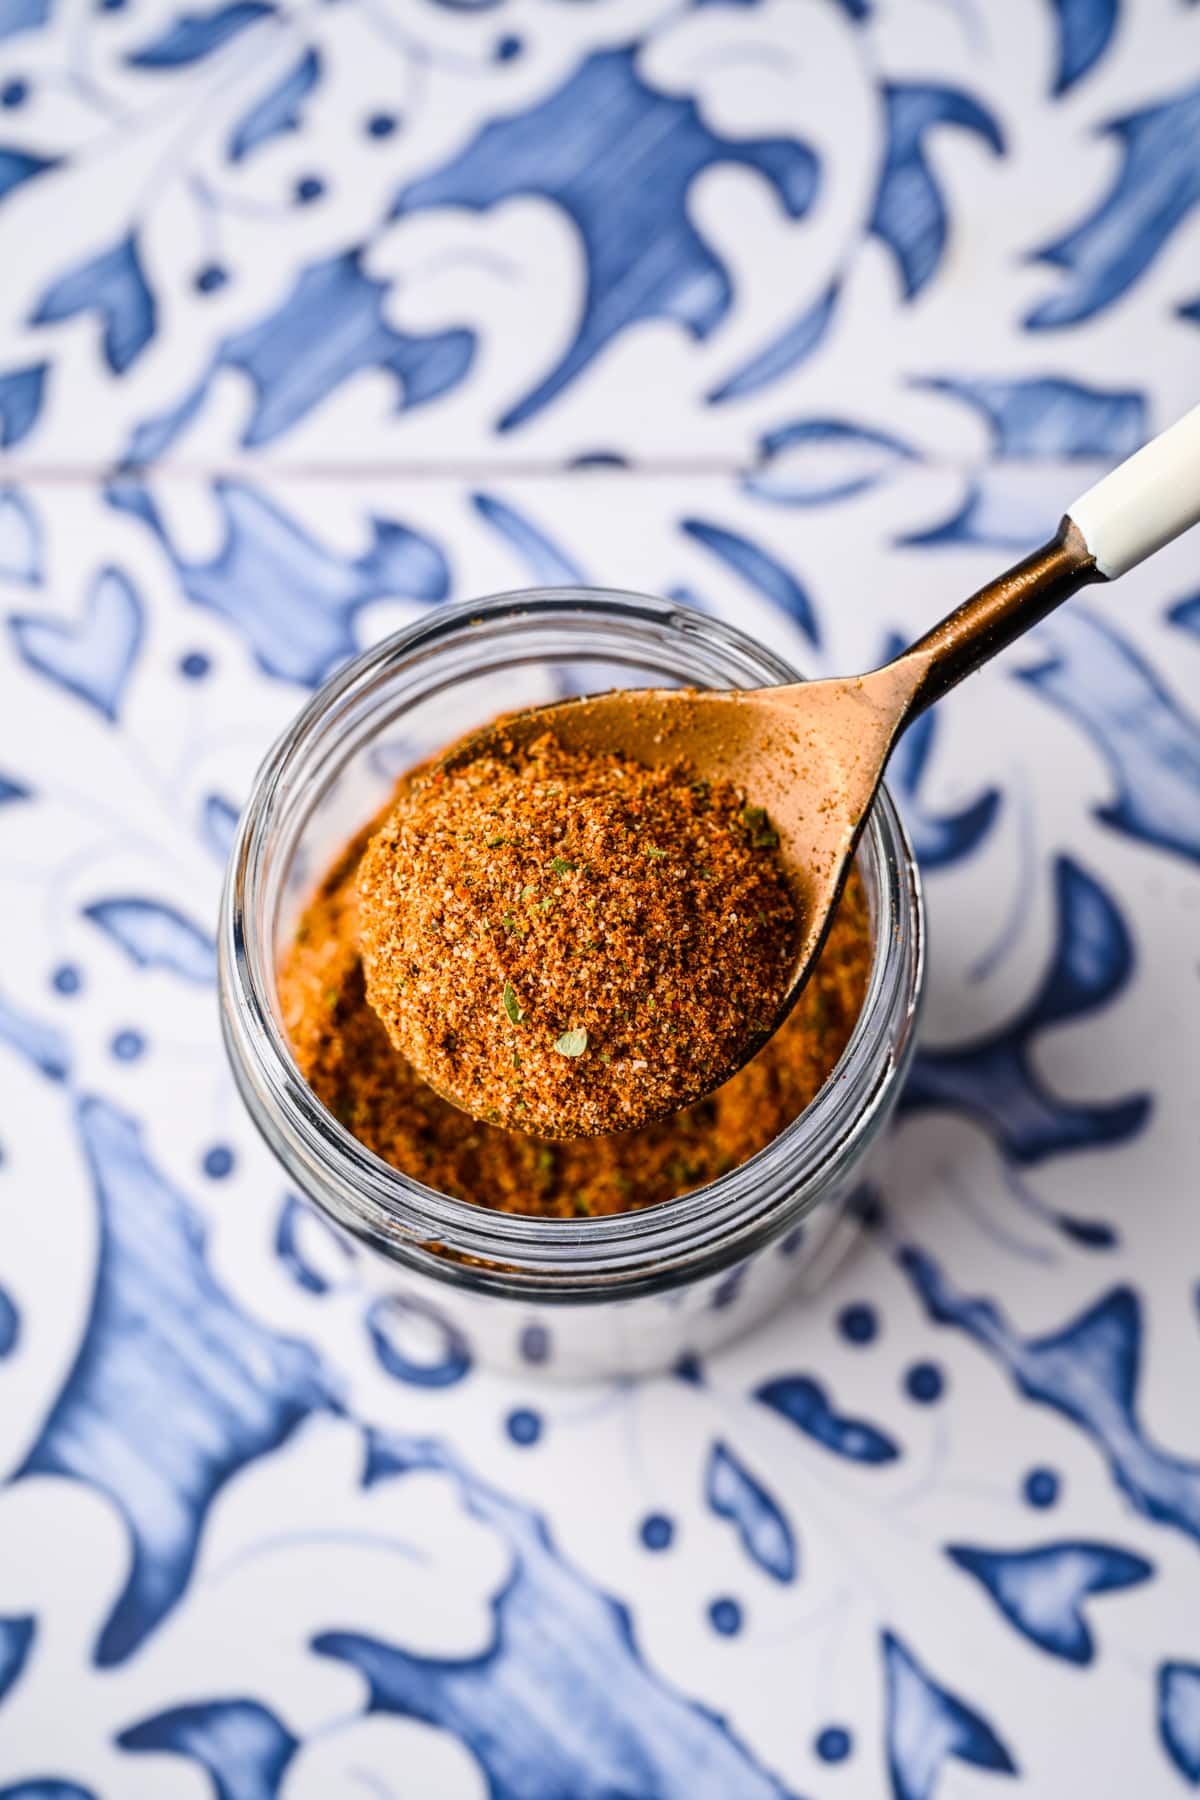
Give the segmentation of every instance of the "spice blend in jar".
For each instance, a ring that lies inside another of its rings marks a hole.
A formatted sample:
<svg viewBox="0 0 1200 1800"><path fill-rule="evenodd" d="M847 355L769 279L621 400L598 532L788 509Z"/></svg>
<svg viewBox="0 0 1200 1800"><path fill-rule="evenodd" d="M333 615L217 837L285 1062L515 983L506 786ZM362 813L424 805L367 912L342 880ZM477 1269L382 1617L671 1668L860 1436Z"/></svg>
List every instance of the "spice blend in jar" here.
<svg viewBox="0 0 1200 1800"><path fill-rule="evenodd" d="M610 1214L651 1205L704 1185L745 1162L775 1138L816 1096L842 1055L863 1002L871 968L872 944L865 892L853 870L823 952L791 1014L755 1058L713 1094L673 1116L622 1134L554 1142L467 1118L428 1086L395 1048L367 996L359 939L358 871L378 820L355 839L335 862L304 913L280 968L280 997L286 1027L298 1067L320 1101L371 1151L397 1170L445 1194L497 1210L561 1218Z"/></svg>
<svg viewBox="0 0 1200 1800"><path fill-rule="evenodd" d="M456 765L438 763L403 785L392 811L367 847L358 871L359 931L367 998L396 1049L433 1087L480 1120L549 1138L590 1137L638 1128L713 1090L771 1030L786 993L799 924L770 821L728 782L703 780L682 764L651 768L616 753L565 748L549 731L527 746L505 743Z"/></svg>

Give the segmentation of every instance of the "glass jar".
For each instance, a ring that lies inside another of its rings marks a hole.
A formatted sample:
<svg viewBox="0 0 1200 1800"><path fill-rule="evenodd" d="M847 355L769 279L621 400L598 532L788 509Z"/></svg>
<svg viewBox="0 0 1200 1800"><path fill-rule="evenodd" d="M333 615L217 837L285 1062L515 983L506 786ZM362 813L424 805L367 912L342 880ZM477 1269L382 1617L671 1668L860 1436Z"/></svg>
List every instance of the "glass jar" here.
<svg viewBox="0 0 1200 1800"><path fill-rule="evenodd" d="M797 673L769 650L722 622L672 602L605 590L563 588L524 591L439 610L356 658L318 692L263 762L241 821L226 880L220 928L220 989L224 1035L236 1080L252 1118L296 1185L336 1227L359 1243L408 1374L434 1382L450 1379L473 1359L577 1378L649 1371L710 1350L760 1320L789 1292L816 1284L853 1236L854 1196L864 1191L911 1056L923 973L923 919L917 871L902 825L886 791L876 800L857 855L873 922L874 957L865 1003L846 1051L813 1103L753 1159L700 1189L640 1211L572 1220L505 1214L440 1194L387 1165L356 1140L316 1098L292 1061L280 1015L276 965L309 892L346 842L381 806L401 771L504 709L616 686L750 687L795 681Z"/></svg>

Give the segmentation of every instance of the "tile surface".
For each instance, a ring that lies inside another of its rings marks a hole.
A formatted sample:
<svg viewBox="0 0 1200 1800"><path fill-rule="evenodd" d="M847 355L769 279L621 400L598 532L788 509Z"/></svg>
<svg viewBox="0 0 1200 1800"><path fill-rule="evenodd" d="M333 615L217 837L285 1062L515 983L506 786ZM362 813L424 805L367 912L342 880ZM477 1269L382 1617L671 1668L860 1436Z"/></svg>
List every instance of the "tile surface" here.
<svg viewBox="0 0 1200 1800"><path fill-rule="evenodd" d="M891 772L927 878L932 964L922 1043L882 1184L883 1224L823 1293L684 1378L576 1392L463 1366L435 1322L383 1309L256 1139L225 1071L213 996L213 925L224 856L257 762L315 684L352 652L448 599L573 580L671 594L736 622L812 673L865 665L1052 530L1063 505L1200 391L1200 10L1164 0L762 0L390 0L313 5L0 0L0 1613L0 1797L339 1800L363 1793L437 1800L952 1800L974 1794L1183 1796L1200 1780L1200 1250L1195 1069L1200 1061L1200 579L1194 542L1067 608L939 708ZM814 1383L887 1452L870 1463L808 1435L755 1396L786 1378Z"/></svg>

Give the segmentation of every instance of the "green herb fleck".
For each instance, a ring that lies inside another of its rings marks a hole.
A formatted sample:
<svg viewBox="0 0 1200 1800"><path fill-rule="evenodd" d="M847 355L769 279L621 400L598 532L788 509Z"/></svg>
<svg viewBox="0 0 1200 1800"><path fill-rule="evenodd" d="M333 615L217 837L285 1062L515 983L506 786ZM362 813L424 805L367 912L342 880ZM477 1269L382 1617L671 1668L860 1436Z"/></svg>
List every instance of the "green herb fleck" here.
<svg viewBox="0 0 1200 1800"><path fill-rule="evenodd" d="M644 852L647 856L657 860L665 859L666 852L652 845L647 845Z"/></svg>
<svg viewBox="0 0 1200 1800"><path fill-rule="evenodd" d="M548 865L551 872L560 876L577 868L576 864L557 854Z"/></svg>
<svg viewBox="0 0 1200 1800"><path fill-rule="evenodd" d="M606 1065L611 1064L612 1060L611 1054L607 1052L600 1052L600 1060Z"/></svg>
<svg viewBox="0 0 1200 1800"><path fill-rule="evenodd" d="M540 907L544 914L549 915L554 906L555 902L552 897L546 896L541 899L539 903Z"/></svg>
<svg viewBox="0 0 1200 1800"><path fill-rule="evenodd" d="M501 846L505 844L509 841L505 835L499 835L486 840L486 848L493 848Z"/></svg>
<svg viewBox="0 0 1200 1800"><path fill-rule="evenodd" d="M556 1052L569 1057L577 1057L583 1054L587 1047L588 1035L585 1028L576 1028L565 1032L559 1037L554 1046Z"/></svg>
<svg viewBox="0 0 1200 1800"><path fill-rule="evenodd" d="M512 1054L512 1065L515 1070L520 1068L521 1064L521 1058L519 1053L514 1047Z"/></svg>
<svg viewBox="0 0 1200 1800"><path fill-rule="evenodd" d="M538 1147L537 1156L537 1161L539 1169L542 1173L551 1174L555 1167L555 1155L553 1150L548 1146L543 1145Z"/></svg>
<svg viewBox="0 0 1200 1800"><path fill-rule="evenodd" d="M522 889L520 898L522 902L527 902L535 895L535 887L531 884L526 884Z"/></svg>
<svg viewBox="0 0 1200 1800"><path fill-rule="evenodd" d="M591 1216L592 1212L591 1202L584 1196L580 1195L575 1197L574 1208L576 1216Z"/></svg>
<svg viewBox="0 0 1200 1800"><path fill-rule="evenodd" d="M752 847L759 848L772 848L778 846L779 838L777 830L771 825L765 808L745 805L740 816L749 833Z"/></svg>
<svg viewBox="0 0 1200 1800"><path fill-rule="evenodd" d="M511 1023L517 1025L523 1021L525 1014L518 1001L510 980L506 980L503 987L502 998L503 1007Z"/></svg>

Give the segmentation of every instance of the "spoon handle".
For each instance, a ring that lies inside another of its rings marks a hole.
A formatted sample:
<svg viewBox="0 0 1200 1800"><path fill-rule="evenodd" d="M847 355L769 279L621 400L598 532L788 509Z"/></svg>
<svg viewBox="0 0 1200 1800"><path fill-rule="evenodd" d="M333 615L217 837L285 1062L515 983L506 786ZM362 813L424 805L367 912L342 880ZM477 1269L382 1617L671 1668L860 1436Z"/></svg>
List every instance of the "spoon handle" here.
<svg viewBox="0 0 1200 1800"><path fill-rule="evenodd" d="M1200 520L1200 409L1199 405L1087 490L1069 509L1069 516L1079 529L1102 577L1115 580Z"/></svg>
<svg viewBox="0 0 1200 1800"><path fill-rule="evenodd" d="M1200 405L1105 476L1070 507L1055 538L977 592L898 657L889 669L903 677L905 724L1088 583L1117 578L1200 520Z"/></svg>

